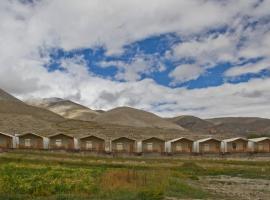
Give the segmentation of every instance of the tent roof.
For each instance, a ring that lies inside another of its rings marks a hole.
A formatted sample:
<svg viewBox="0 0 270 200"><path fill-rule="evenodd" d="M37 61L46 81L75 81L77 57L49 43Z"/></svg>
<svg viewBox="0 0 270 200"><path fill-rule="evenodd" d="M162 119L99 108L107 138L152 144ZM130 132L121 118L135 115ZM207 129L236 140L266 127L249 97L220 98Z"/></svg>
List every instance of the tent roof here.
<svg viewBox="0 0 270 200"><path fill-rule="evenodd" d="M183 140L188 140L193 142L193 140L183 137L181 137L179 138L173 139L169 141L171 143L182 140L185 139Z"/></svg>
<svg viewBox="0 0 270 200"><path fill-rule="evenodd" d="M99 137L95 135L85 135L87 136L83 136L78 139L84 139L89 137L93 137L104 140L104 138Z"/></svg>
<svg viewBox="0 0 270 200"><path fill-rule="evenodd" d="M220 142L220 140L213 138L205 138L203 139L198 140L195 142L202 143L200 142L205 142L210 140L214 140Z"/></svg>
<svg viewBox="0 0 270 200"><path fill-rule="evenodd" d="M62 133L58 133L54 134L47 137L50 138L60 135L66 136L70 138L74 138L76 137L72 136Z"/></svg>
<svg viewBox="0 0 270 200"><path fill-rule="evenodd" d="M24 136L29 134L32 135L42 138L44 137L42 136L41 136L35 133L30 132L26 132L28 133L18 134L17 137L19 137Z"/></svg>
<svg viewBox="0 0 270 200"><path fill-rule="evenodd" d="M4 135L10 137L14 137L11 135L6 133L0 132L1 135Z"/></svg>
<svg viewBox="0 0 270 200"><path fill-rule="evenodd" d="M258 138L253 138L248 140L255 142L259 142L261 141L268 140L269 139L270 141L270 138L268 137L262 137Z"/></svg>
<svg viewBox="0 0 270 200"><path fill-rule="evenodd" d="M245 138L241 137L235 137L237 138L232 138L221 140L224 142L232 142L238 140L242 140L249 141Z"/></svg>
<svg viewBox="0 0 270 200"><path fill-rule="evenodd" d="M119 137L112 140L111 139L112 142L120 139L125 139L135 141L137 140L127 137L122 136L124 137Z"/></svg>
<svg viewBox="0 0 270 200"><path fill-rule="evenodd" d="M141 141L146 141L152 139L160 140L161 141L166 141L162 139L157 137L152 137L148 138Z"/></svg>

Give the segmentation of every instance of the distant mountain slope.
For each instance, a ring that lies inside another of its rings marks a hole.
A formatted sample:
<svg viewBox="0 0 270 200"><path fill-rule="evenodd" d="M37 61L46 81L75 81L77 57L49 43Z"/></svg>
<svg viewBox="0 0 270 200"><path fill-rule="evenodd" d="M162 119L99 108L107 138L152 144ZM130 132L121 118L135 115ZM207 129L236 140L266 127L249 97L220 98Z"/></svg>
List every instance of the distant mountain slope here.
<svg viewBox="0 0 270 200"><path fill-rule="evenodd" d="M177 116L179 117L169 118L167 120L183 127L197 135L202 134L220 135L243 136L248 136L252 134L257 135L270 135L270 119L259 118L253 117L254 118L248 117L227 117L223 118L205 119L201 119L197 117L191 116Z"/></svg>
<svg viewBox="0 0 270 200"><path fill-rule="evenodd" d="M29 105L31 105L47 109L51 111L64 117L64 118L80 120L87 121L93 121L93 117L94 118L101 113L88 108L79 104L75 103L71 101L58 98L47 98L45 99L34 99L26 101Z"/></svg>
<svg viewBox="0 0 270 200"><path fill-rule="evenodd" d="M226 117L224 118L219 118L207 119L207 121L213 123L215 128L218 133L226 133L231 132L235 134L241 135L254 134L258 134L258 135L262 134L266 134L270 135L270 119L251 117Z"/></svg>
<svg viewBox="0 0 270 200"><path fill-rule="evenodd" d="M16 134L28 132L34 132L38 134L46 136L60 132L72 135L79 137L80 136L92 134L96 134L102 137L117 138L115 137L128 136L134 138L146 138L155 136L160 137L166 139L170 139L175 137L186 136L190 134L188 131L179 131L179 129L176 125L176 129L163 129L152 127L134 127L118 125L113 125L88 121L66 119L61 116L54 113L48 110L28 105L5 92L1 90L0 99L0 132L6 132L12 134ZM53 101L57 101L57 99L53 99ZM113 117L117 119L117 115Z"/></svg>
<svg viewBox="0 0 270 200"><path fill-rule="evenodd" d="M121 107L113 109L101 114L95 118L95 122L96 121L100 123L113 124L128 126L137 127L153 127L158 128L173 129L184 130L183 128L177 125L163 119L158 116L148 112L128 107Z"/></svg>
<svg viewBox="0 0 270 200"><path fill-rule="evenodd" d="M0 131L7 131L13 133L19 133L22 131L46 130L46 131L52 128L52 124L63 121L65 119L60 116L54 113L44 109L31 106L26 104L9 94L2 90L0 90Z"/></svg>
<svg viewBox="0 0 270 200"><path fill-rule="evenodd" d="M180 126L189 130L198 132L202 131L204 132L208 132L211 127L213 127L213 123L207 121L194 116L183 115L185 116L180 116L172 118L168 118L167 120Z"/></svg>
<svg viewBox="0 0 270 200"><path fill-rule="evenodd" d="M20 100L14 97L6 92L0 88L0 101L9 101L18 102L22 102Z"/></svg>

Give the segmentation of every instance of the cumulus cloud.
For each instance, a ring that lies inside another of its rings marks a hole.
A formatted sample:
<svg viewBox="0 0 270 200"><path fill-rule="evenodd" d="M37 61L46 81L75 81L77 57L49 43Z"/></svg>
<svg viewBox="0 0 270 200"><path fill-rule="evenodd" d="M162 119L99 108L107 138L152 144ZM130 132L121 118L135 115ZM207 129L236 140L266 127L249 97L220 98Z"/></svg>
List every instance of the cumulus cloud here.
<svg viewBox="0 0 270 200"><path fill-rule="evenodd" d="M183 41L175 45L169 53L167 54L170 59L179 60L188 59L186 60L191 60L196 64L202 67L201 73L210 68L214 68L221 63L230 63L235 67L225 73L225 76L241 74L240 70L244 73L257 73L264 69L268 69L270 56L269 52L270 44L270 15L265 13L262 5L269 4L269 1L265 1L261 4L260 4L248 13L246 13L232 21L225 29L208 34L209 33L202 33L197 36L184 37ZM242 62L257 58L264 58L263 63L248 63L247 61L246 67L238 67Z"/></svg>
<svg viewBox="0 0 270 200"><path fill-rule="evenodd" d="M51 97L70 98L75 101L96 109L108 109L118 106L127 105L155 112L164 116L170 116L178 114L192 114L204 117L224 116L233 115L269 117L269 79L255 79L245 83L233 84L225 84L218 87L188 90L184 88L172 88L160 85L148 78L143 79L143 75L165 70L163 64L142 56L136 57L128 62L104 63L104 68L110 64L117 66L116 81L102 78L93 73L87 64L87 60L79 55L73 58L63 58L59 63L59 68L51 70L45 67L52 62L50 56L56 48L66 51L87 48L94 48L102 46L106 51L107 55L118 55L122 53L125 45L151 36L169 33L174 33L180 37L183 42L174 46L167 59L171 59L176 62L180 59L191 58L195 60L194 65L177 65L170 75L174 82L181 82L195 79L208 68L219 62L228 61L237 63L241 57L250 58L260 56L269 57L270 40L269 35L269 25L266 21L255 28L245 28L245 24L241 25L243 18L256 20L269 15L268 10L269 0L262 1L253 1L241 0L237 1L193 0L164 0L135 1L117 0L113 1L99 0L47 0L30 3L19 1L12 0L8 1L0 1L0 86L10 92L21 98L38 97ZM216 34L209 33L210 30L222 28L228 26L237 27L224 33Z"/></svg>
<svg viewBox="0 0 270 200"><path fill-rule="evenodd" d="M142 79L142 75L148 75L154 72L160 72L165 70L165 66L163 64L159 59L160 58L155 56L137 55L129 61L128 62L122 61L103 61L99 63L101 67L107 68L108 67L116 67L118 70L115 76L116 80L135 81Z"/></svg>
<svg viewBox="0 0 270 200"><path fill-rule="evenodd" d="M186 65L181 65L176 67L169 75L173 80L173 83L180 83L185 82L191 80L197 79L203 72L204 71L202 67L196 65L188 64L184 64Z"/></svg>
<svg viewBox="0 0 270 200"><path fill-rule="evenodd" d="M270 70L270 60L268 59L267 59L254 63L250 63L240 66L236 66L231 68L225 72L225 76L230 77L234 77L243 75L248 74L255 74L261 72L263 70Z"/></svg>

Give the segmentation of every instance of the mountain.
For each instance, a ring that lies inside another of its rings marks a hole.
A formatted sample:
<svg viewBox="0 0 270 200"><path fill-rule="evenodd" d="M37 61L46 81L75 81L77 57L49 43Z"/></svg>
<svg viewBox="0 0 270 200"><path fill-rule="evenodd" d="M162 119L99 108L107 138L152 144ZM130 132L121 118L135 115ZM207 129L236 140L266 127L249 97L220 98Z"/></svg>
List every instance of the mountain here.
<svg viewBox="0 0 270 200"><path fill-rule="evenodd" d="M63 121L65 119L60 116L54 113L44 109L35 107L28 105L16 98L1 89L0 90L0 130L9 132L14 133L19 133L22 131L36 131L34 130L43 131L50 131L55 123Z"/></svg>
<svg viewBox="0 0 270 200"><path fill-rule="evenodd" d="M84 135L95 134L99 135L101 137L112 138L124 136L141 139L155 136L163 138L167 140L177 137L187 136L191 133L187 131L179 131L181 128L165 121L154 115L153 114L141 111L143 114L137 115L143 119L147 116L164 126L164 123L171 128L173 127L177 129L163 129L149 126L145 127L126 126L108 123L108 121L103 122L87 121L67 119L47 109L29 105L23 102L4 91L0 89L0 132L6 132L12 134L29 132L33 132L45 136L61 132L79 137ZM56 98L51 99L47 99L45 104L50 104L52 107L66 104L78 106L71 102ZM100 111L101 115L106 114L106 112ZM145 123L152 122L148 118ZM88 108L78 105L79 108ZM118 115L114 115L113 118L118 118Z"/></svg>
<svg viewBox="0 0 270 200"><path fill-rule="evenodd" d="M251 117L231 117L208 119L203 119L193 116L181 116L164 119L154 114L145 111L127 107L121 107L106 111L99 110L95 111L83 106L70 101L57 98L46 99L25 103L4 91L0 89L0 131L12 133L33 132L43 135L47 135L59 132L75 135L83 135L96 133L105 137L113 137L127 135L136 138L143 138L153 136L157 136L166 139L185 136L193 138L198 137L205 137L213 135L219 137L229 137L242 136L247 137L257 135L270 135L270 119Z"/></svg>
<svg viewBox="0 0 270 200"><path fill-rule="evenodd" d="M81 105L68 100L66 100L59 98L47 98L43 99L34 99L26 101L28 103L27 104L38 107L44 108L53 112L65 118L69 119L73 119L87 121L93 121L93 117L94 118L100 114L100 113L101 112L92 110L87 107Z"/></svg>
<svg viewBox="0 0 270 200"><path fill-rule="evenodd" d="M180 116L172 118L165 119L180 126L192 132L196 135L205 134L215 135L228 136L240 136L247 137L253 135L270 135L270 119L259 118L253 117L254 118L248 117L227 117L223 118L203 119L193 116Z"/></svg>
<svg viewBox="0 0 270 200"><path fill-rule="evenodd" d="M0 90L0 101L7 101L18 102L22 102L20 100L14 97L8 93L1 89Z"/></svg>
<svg viewBox="0 0 270 200"><path fill-rule="evenodd" d="M202 132L204 133L209 131L214 124L208 121L201 119L197 117L193 116L183 115L185 116L180 116L172 118L167 118L167 120L180 126L184 128L198 133Z"/></svg>
<svg viewBox="0 0 270 200"><path fill-rule="evenodd" d="M215 131L221 134L226 133L232 133L236 135L242 135L242 136L254 134L255 135L269 135L270 137L270 119L261 118L255 117L227 117L223 118L217 118L209 119L205 120L207 121L214 124Z"/></svg>
<svg viewBox="0 0 270 200"><path fill-rule="evenodd" d="M165 120L158 116L148 112L141 110L128 107L119 107L114 109L113 109L101 114L97 116L94 120L100 123L121 125L135 127L145 127L160 128L171 129L184 130L182 127L170 122Z"/></svg>

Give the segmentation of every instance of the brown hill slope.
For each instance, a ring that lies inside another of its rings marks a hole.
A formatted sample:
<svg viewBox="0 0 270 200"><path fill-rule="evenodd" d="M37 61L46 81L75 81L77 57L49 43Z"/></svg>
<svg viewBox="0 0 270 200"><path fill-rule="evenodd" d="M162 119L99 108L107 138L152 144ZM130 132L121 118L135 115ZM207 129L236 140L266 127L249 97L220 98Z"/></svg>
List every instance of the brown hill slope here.
<svg viewBox="0 0 270 200"><path fill-rule="evenodd" d="M227 117L223 118L219 118L207 119L206 121L213 123L216 131L217 132L221 134L226 133L232 133L238 135L242 135L244 136L253 134L258 135L269 135L270 137L270 119L261 118L253 117Z"/></svg>
<svg viewBox="0 0 270 200"><path fill-rule="evenodd" d="M44 131L51 130L54 123L59 122L65 120L60 116L47 110L27 105L21 101L9 94L2 90L0 90L0 127L1 131L11 132L12 133L19 133L23 131L36 131L34 130Z"/></svg>
<svg viewBox="0 0 270 200"><path fill-rule="evenodd" d="M223 118L205 119L201 119L197 117L191 116L180 116L173 118L168 118L167 120L183 127L190 131L194 132L195 135L205 134L225 136L242 136L247 137L253 135L258 135L256 136L265 135L270 135L270 119L259 118L253 117L254 118L248 117L227 117Z"/></svg>
<svg viewBox="0 0 270 200"><path fill-rule="evenodd" d="M121 125L135 127L145 127L160 128L171 129L184 130L183 128L177 125L163 119L158 116L148 112L128 107L119 107L98 115L94 120L100 123Z"/></svg>
<svg viewBox="0 0 270 200"><path fill-rule="evenodd" d="M27 104L39 107L44 108L64 117L64 118L80 120L87 121L93 121L93 117L94 118L101 113L98 112L90 109L89 108L73 102L71 101L58 98L49 98L45 99L35 99L26 101Z"/></svg>
<svg viewBox="0 0 270 200"><path fill-rule="evenodd" d="M182 127L191 131L194 131L198 133L202 132L204 133L209 131L214 124L205 120L201 119L197 117L193 116L183 115L185 116L180 116L172 118L167 118L167 120L173 123L177 124Z"/></svg>
<svg viewBox="0 0 270 200"><path fill-rule="evenodd" d="M9 101L22 102L20 100L14 97L0 88L0 101Z"/></svg>
<svg viewBox="0 0 270 200"><path fill-rule="evenodd" d="M134 138L146 138L155 136L160 137L166 139L171 139L177 137L186 136L190 134L189 132L185 131L179 131L179 129L170 129L172 130L156 128L135 127L116 125L112 125L101 123L87 121L75 120L66 119L50 111L32 106L26 104L5 92L1 92L2 96L0 95L1 99L0 102L0 132L6 132L11 134L29 132L34 132L44 136L60 132L76 136L80 136L92 134L95 134L105 138L114 138L124 136L128 136Z"/></svg>

